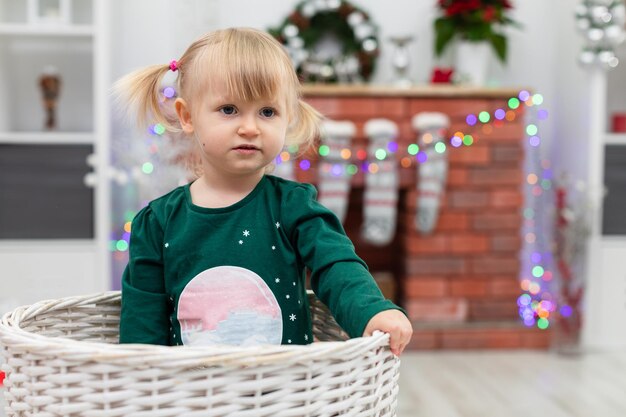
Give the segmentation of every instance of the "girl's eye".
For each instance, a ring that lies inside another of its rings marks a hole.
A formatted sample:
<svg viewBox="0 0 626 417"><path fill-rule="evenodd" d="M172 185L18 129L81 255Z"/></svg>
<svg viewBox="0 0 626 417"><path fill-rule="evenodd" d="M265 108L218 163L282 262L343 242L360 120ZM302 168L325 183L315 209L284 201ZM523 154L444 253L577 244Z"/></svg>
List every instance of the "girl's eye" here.
<svg viewBox="0 0 626 417"><path fill-rule="evenodd" d="M273 117L276 113L277 112L273 109L271 108L263 108L261 111L262 116L265 117L269 118Z"/></svg>
<svg viewBox="0 0 626 417"><path fill-rule="evenodd" d="M236 113L236 109L234 106L228 105L220 108L220 110L223 114L227 115L231 115Z"/></svg>

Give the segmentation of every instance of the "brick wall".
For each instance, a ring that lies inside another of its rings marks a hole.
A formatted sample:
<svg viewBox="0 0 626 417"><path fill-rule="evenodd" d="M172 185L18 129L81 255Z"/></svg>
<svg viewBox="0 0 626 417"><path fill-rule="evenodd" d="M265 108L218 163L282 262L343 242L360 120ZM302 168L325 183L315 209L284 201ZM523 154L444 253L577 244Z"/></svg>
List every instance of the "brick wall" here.
<svg viewBox="0 0 626 417"><path fill-rule="evenodd" d="M357 125L357 135L353 142L353 149L365 148L367 141L362 128L368 119L383 117L395 121L399 127L399 158L407 156L407 145L416 141L416 134L411 127L411 116L423 111L439 111L447 114L452 122L450 133L462 131L475 137L473 146L448 147L449 171L446 193L442 202L438 224L433 234L424 237L415 230L414 221L417 200L416 183L416 166L401 169L401 189L396 237L391 244L383 248L373 247L360 239L359 233L362 217L363 173L353 176L349 210L345 226L357 249L375 275L380 271L390 272L395 279L395 298L407 311L415 327L415 333L411 347L418 349L461 348L545 348L548 342L547 332L527 329L518 321L516 300L520 293L518 279L520 260L523 196L524 122L521 109L515 120L491 125L491 131L485 131L481 123L474 129L466 125L465 118L468 114L505 108L508 98L516 94L514 90L496 92L444 89L399 90L397 94L383 89L379 90L340 88L335 92L328 88L317 89L309 87L306 91L306 100L328 117L335 120L351 120ZM299 173L299 180L316 182L315 169Z"/></svg>

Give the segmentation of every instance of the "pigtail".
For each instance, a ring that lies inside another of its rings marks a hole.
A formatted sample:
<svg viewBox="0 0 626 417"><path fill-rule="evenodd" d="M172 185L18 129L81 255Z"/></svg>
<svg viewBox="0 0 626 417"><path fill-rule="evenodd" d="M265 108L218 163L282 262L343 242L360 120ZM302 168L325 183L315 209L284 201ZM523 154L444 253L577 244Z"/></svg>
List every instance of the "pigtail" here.
<svg viewBox="0 0 626 417"><path fill-rule="evenodd" d="M134 117L137 124L140 129L146 129L150 123L160 123L168 131L172 133L178 133L181 129L175 114L172 109L162 107L161 90L162 79L170 69L170 65L153 65L130 73L117 81L114 85L113 92L118 102L120 109L124 110L123 114L128 117Z"/></svg>
<svg viewBox="0 0 626 417"><path fill-rule="evenodd" d="M317 110L307 103L300 99L298 99L295 121L290 128L287 138L287 144L295 144L299 145L300 151L302 153L306 152L315 142L318 139L320 131L320 123L323 117Z"/></svg>

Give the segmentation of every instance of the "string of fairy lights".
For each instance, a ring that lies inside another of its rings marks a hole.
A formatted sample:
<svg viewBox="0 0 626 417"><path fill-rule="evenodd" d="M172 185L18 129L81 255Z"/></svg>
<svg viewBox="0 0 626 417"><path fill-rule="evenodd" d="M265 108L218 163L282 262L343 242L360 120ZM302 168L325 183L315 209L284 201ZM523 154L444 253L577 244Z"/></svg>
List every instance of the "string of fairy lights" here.
<svg viewBox="0 0 626 417"><path fill-rule="evenodd" d="M550 244L543 236L548 227L542 208L549 204L553 184L550 162L540 155L542 140L537 123L549 117L547 111L540 108L544 100L543 95L522 90L517 95L506 100L506 105L495 109L486 109L477 113L467 114L462 121L468 129L454 132L446 142L438 142L433 146L437 153L448 152L452 149L472 146L479 141L482 134L488 135L508 122L515 122L522 114L526 114L525 127L527 152L525 185L526 193L526 205L523 211L523 262L520 280L521 295L517 299L520 318L527 327L549 328L550 316L556 309L556 302L549 289L552 278ZM408 169L428 161L427 154L416 141L403 145L397 140L393 140L373 152L373 158L368 154L367 145L341 149L339 153L342 163L325 164L317 169L327 169L334 175L341 176L347 174L353 176L360 172L374 174L380 169L377 163L391 157L398 158L400 168ZM290 146L276 157L276 164L293 163L299 170L306 171L316 168L316 161L330 155L329 145L321 144L313 150L300 155L298 146ZM136 212L126 210L122 227L110 244L110 250L121 255L128 250L132 220ZM150 127L148 138L151 154L156 155L159 151L159 143L153 139L166 135L166 128L158 123ZM133 170L147 176L152 175L159 166L152 161L142 161ZM174 89L168 86L163 92L163 100L170 100L176 97ZM431 134L426 134L418 141L429 146L434 139ZM560 313L567 314L567 306L563 306Z"/></svg>
<svg viewBox="0 0 626 417"><path fill-rule="evenodd" d="M402 150L398 141L389 141L385 148L376 149L373 153L374 158L370 158L365 144L360 148L345 148L340 150L339 155L344 162L331 165L327 164L322 168L337 176L350 175L355 175L361 171L373 174L378 173L379 167L376 161L383 161L392 155L399 159L400 167L409 169L415 165L427 162L427 153L421 149L417 142L408 143ZM465 118L465 122L472 130L473 134L456 131L449 139L449 145L443 142L437 142L434 146L434 150L440 154L448 151L448 146L455 148L474 145L480 133L488 134L505 123L515 121L519 116L519 112L524 106L537 106L543 104L543 96L539 94L531 94L524 90L519 93L517 97L510 97L505 108L498 108L490 112L486 110L482 111L477 114L468 114ZM318 158L297 157L300 149L296 146L291 146L279 154L276 158L276 165L295 161L300 170L307 171L315 166L314 160ZM322 144L313 153L323 158L330 154L330 146ZM429 132L420 137L423 144L430 145L434 139ZM536 130L536 126L529 126L530 131ZM539 139L533 135L535 140Z"/></svg>
<svg viewBox="0 0 626 417"><path fill-rule="evenodd" d="M550 161L544 156L546 148L541 146L542 142L537 122L544 120L549 116L546 110L531 106L527 113L526 138L525 197L526 205L523 211L523 219L522 236L524 245L522 251L522 264L520 282L522 293L517 300L521 321L528 327L537 327L541 329L547 329L557 308L557 299L551 288L553 277L552 239L553 221L549 211L545 208L554 206L553 183L553 173ZM559 314L568 315L567 306L562 306Z"/></svg>

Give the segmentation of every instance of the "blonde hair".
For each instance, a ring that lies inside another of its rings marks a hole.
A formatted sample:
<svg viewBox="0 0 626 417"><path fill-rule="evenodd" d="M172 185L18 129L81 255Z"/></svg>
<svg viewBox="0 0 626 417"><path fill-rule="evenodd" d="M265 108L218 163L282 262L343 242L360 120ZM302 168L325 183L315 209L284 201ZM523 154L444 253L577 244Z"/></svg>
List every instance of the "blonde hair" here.
<svg viewBox="0 0 626 417"><path fill-rule="evenodd" d="M176 83L177 95L186 100L190 108L199 94L210 90L212 80L224 80L228 92L232 97L246 101L270 98L284 93L290 124L287 132L286 145L298 145L303 153L318 137L321 114L301 99L301 86L290 59L283 46L269 34L259 30L248 28L229 28L208 33L190 45L177 62L178 73ZM171 134L178 135L183 131L174 112L162 105L161 85L163 78L170 70L170 63L155 65L134 71L117 81L113 92L127 104L125 114L134 115L140 127L145 128L150 123L159 123Z"/></svg>

